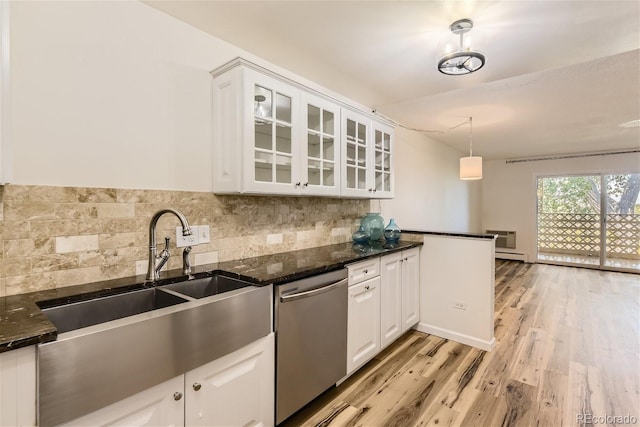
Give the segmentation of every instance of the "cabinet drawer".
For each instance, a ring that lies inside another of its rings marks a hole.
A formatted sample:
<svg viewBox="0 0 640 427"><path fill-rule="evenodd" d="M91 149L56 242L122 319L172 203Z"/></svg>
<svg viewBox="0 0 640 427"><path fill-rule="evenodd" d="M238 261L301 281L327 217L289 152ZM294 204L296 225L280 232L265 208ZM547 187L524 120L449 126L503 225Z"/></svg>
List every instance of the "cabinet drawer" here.
<svg viewBox="0 0 640 427"><path fill-rule="evenodd" d="M373 259L364 261L353 264L347 266L349 273L349 286L356 284L373 277L379 276L380 272L380 257Z"/></svg>

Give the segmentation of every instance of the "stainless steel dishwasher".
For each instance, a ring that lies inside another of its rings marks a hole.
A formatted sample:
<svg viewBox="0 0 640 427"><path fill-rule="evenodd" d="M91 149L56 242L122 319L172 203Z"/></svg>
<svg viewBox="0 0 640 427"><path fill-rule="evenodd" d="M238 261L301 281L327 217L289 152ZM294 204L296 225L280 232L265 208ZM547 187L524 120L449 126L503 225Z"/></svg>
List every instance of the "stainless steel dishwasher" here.
<svg viewBox="0 0 640 427"><path fill-rule="evenodd" d="M346 375L347 329L347 269L342 269L276 287L275 298L276 364L276 424L279 424Z"/></svg>

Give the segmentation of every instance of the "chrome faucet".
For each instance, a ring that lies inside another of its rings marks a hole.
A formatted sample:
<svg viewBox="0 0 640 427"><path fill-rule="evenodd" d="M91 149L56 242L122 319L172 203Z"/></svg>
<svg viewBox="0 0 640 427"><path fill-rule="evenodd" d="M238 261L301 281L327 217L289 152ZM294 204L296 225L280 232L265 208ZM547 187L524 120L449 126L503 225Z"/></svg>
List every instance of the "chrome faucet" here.
<svg viewBox="0 0 640 427"><path fill-rule="evenodd" d="M191 264L189 258L189 254L192 249L192 246L188 246L183 249L183 274L186 275L190 275L191 273Z"/></svg>
<svg viewBox="0 0 640 427"><path fill-rule="evenodd" d="M168 239L165 240L167 246L163 252L163 256L159 263L156 265L157 254L156 241L156 228L158 220L163 214L168 213L174 214L181 221L183 236L188 236L192 234L190 227L186 218L180 211L171 208L167 208L159 211L154 214L150 222L149 231L149 254L148 271L146 276L146 280L155 281L159 279L159 272L169 258L168 245Z"/></svg>

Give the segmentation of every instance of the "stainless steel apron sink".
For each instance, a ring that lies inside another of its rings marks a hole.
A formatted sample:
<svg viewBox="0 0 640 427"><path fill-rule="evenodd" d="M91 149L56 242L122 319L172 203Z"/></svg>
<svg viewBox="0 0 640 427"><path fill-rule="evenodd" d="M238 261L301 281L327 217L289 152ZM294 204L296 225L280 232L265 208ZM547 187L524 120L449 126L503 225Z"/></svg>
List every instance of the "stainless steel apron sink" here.
<svg viewBox="0 0 640 427"><path fill-rule="evenodd" d="M269 334L272 330L272 286L257 287L247 282L215 276L68 304L42 310L60 330L57 341L38 345L38 424L43 427L64 423L94 411L182 374L241 348Z"/></svg>

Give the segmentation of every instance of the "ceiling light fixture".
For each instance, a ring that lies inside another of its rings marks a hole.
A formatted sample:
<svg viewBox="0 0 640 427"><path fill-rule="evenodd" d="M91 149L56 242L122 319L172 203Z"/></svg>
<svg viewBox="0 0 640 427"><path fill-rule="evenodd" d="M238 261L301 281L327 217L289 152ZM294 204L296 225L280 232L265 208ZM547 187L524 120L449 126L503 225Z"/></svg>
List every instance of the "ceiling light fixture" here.
<svg viewBox="0 0 640 427"><path fill-rule="evenodd" d="M619 127L628 128L635 128L640 127L640 120L631 120L631 121L620 124Z"/></svg>
<svg viewBox="0 0 640 427"><path fill-rule="evenodd" d="M472 145L472 117L469 117L469 120L449 129L451 130L455 129L468 123L470 127L469 138L469 149L470 153L468 157L464 157L460 158L460 167L459 176L461 180L477 180L482 179L483 174L482 171L482 157L478 156L473 156Z"/></svg>
<svg viewBox="0 0 640 427"><path fill-rule="evenodd" d="M460 36L460 46L459 50L448 54L442 57L438 62L438 69L441 73L449 75L463 75L472 73L483 67L485 63L485 56L479 52L471 50L470 48L464 49L463 37L465 33L469 32L473 27L473 21L469 19L462 19L452 23L449 27L452 33Z"/></svg>

